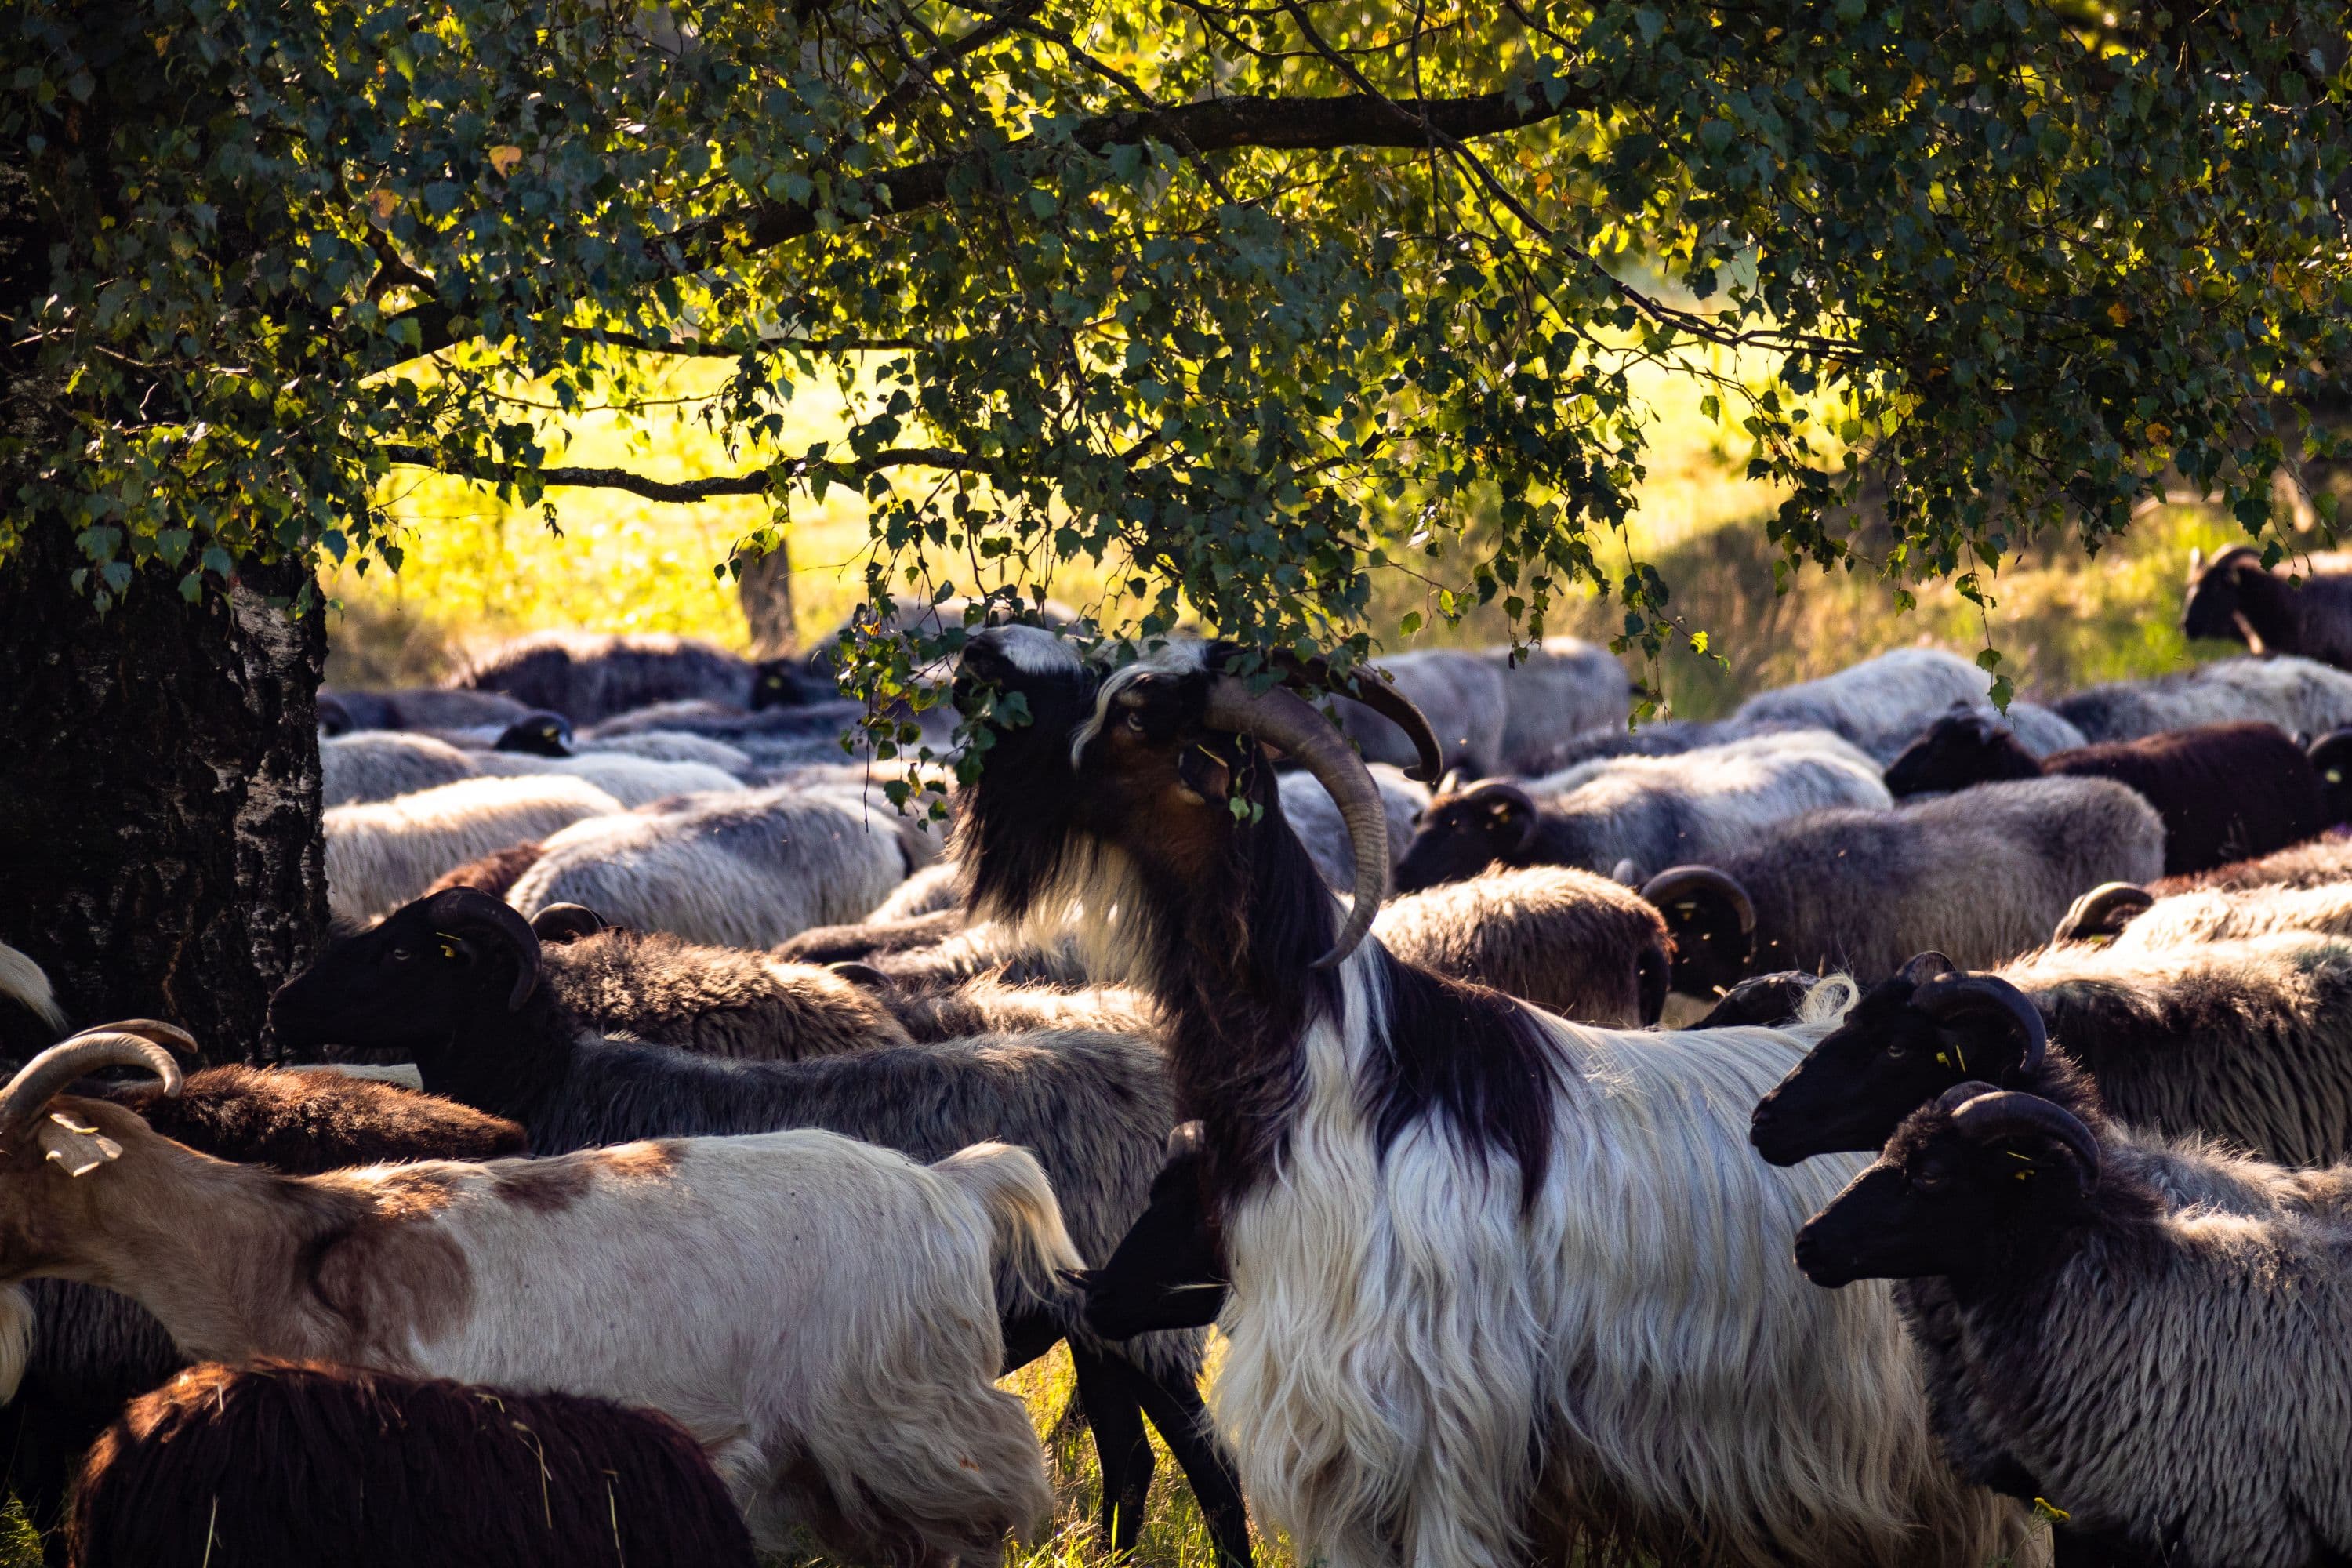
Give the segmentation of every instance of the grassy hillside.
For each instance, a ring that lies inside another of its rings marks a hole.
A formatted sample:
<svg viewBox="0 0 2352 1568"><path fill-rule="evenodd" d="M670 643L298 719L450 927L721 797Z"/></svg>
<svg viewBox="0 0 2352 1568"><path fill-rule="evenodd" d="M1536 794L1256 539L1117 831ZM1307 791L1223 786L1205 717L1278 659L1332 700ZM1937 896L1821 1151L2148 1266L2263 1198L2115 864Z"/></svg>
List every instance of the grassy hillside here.
<svg viewBox="0 0 2352 1568"><path fill-rule="evenodd" d="M1745 441L1698 416L1698 386L1654 374L1639 388L1654 409L1654 444L1631 545L1659 565L1690 626L1707 630L1723 662L1676 652L1636 675L1659 688L1680 715L1709 717L1759 688L1823 673L1887 647L1929 639L1973 652L1990 637L2023 693L2159 671L2227 648L2188 649L2175 627L2187 551L2227 543L2235 529L2201 507L2153 508L2126 538L2092 561L2073 551L2046 551L2004 572L1990 626L1948 588L1922 590L1916 611L1898 616L1888 586L1869 575L1799 574L1781 595L1773 592L1773 552L1761 529L1780 496L1744 479ZM647 502L619 491L552 491L558 534L535 510L509 506L461 481L411 473L399 476L386 498L407 529L404 570L336 578L331 679L348 684L437 679L472 645L551 625L685 633L740 647L746 632L731 587L711 574L738 538L762 521L761 503L740 498L684 508ZM724 367L689 363L673 375L659 427L649 436L626 436L609 415L588 415L571 423L562 461L633 467L666 479L740 470L760 454L728 455L696 418L694 400L718 383ZM834 626L860 595L866 542L862 500L836 489L821 505L796 504L788 530L798 624L805 638ZM795 449L838 429L842 402L830 389L805 389L792 405L786 444ZM1586 599L1554 614L1552 628L1604 639L1622 625L1610 606ZM1500 615L1481 612L1458 627L1433 626L1421 640L1455 644L1500 637ZM1099 577L1071 571L1053 587L1082 605L1101 598ZM1385 596L1400 610L1429 592L1398 576Z"/></svg>

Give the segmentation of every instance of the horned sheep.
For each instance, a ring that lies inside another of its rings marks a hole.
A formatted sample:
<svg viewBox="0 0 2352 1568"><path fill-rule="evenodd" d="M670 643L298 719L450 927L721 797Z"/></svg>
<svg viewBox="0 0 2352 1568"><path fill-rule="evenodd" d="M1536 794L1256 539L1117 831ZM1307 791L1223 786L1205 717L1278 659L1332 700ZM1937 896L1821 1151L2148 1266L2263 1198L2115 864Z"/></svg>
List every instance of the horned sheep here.
<svg viewBox="0 0 2352 1568"><path fill-rule="evenodd" d="M1816 1284L1836 1288L1875 1278L1948 1281L1919 1339L1940 1404L1954 1406L1952 1459L1969 1479L2042 1503L2106 1558L2178 1564L2179 1568L2304 1568L2352 1555L2352 1495L2343 1461L2345 1391L2352 1386L2352 1356L2338 1336L2312 1329L2352 1319L2352 1237L2341 1224L2293 1214L2254 1215L2174 1205L2136 1173L2105 1161L2097 1138L2067 1110L2032 1096L1972 1082L1913 1114L1876 1161L1799 1234L1797 1263Z"/></svg>
<svg viewBox="0 0 2352 1568"><path fill-rule="evenodd" d="M1021 1144L1043 1161L1081 1254L1100 1262L1144 1203L1160 1149L1174 1119L1163 1059L1150 1041L1090 1032L999 1036L872 1049L790 1062L721 1060L588 1034L545 977L548 959L535 932L506 904L460 889L399 911L379 926L331 945L272 1000L271 1022L281 1043L415 1058L428 1089L521 1122L542 1155L647 1137L822 1128L929 1159L986 1137ZM1141 1421L1149 1414L1193 1482L1221 1552L1246 1563L1247 1527L1239 1494L1199 1418L1200 1337L1165 1338L1112 1353L1080 1334L1071 1344L1080 1393L1104 1461L1106 1530L1122 1550L1133 1544L1151 1466ZM1012 1364L1031 1360L1078 1328L1077 1301L1062 1287L1006 1268L997 1281Z"/></svg>
<svg viewBox="0 0 2352 1568"><path fill-rule="evenodd" d="M1033 723L997 733L957 830L979 917L1076 927L1099 976L1131 975L1159 1001L1177 1092L1202 1114L1208 1206L1223 1226L1233 1283L1215 1406L1264 1520L1338 1568L1397 1562L1480 1568L1538 1552L1570 1559L1576 1536L1634 1537L1671 1561L1976 1565L2020 1540L2020 1517L1952 1479L1931 1449L1916 1372L1886 1298L1814 1300L1782 1265L1788 1235L1843 1173L1770 1172L1748 1157L1733 1111L1810 1043L1805 1032L1614 1033L1570 1025L1496 994L1402 963L1368 935L1386 869L1385 812L1354 751L1307 700L1290 689L1255 690L1236 649L1178 643L1105 679L1046 633L1002 627L967 645L959 688L1018 691ZM1341 910L1283 817L1260 743L1321 775L1358 842L1353 910Z"/></svg>
<svg viewBox="0 0 2352 1568"><path fill-rule="evenodd" d="M203 1364L131 1404L100 1438L76 1490L71 1544L77 1568L205 1568L205 1564L332 1563L342 1568L400 1568L461 1562L478 1568L543 1568L608 1563L633 1568L753 1568L753 1545L740 1514L694 1438L666 1415L574 1394L486 1388L373 1371L262 1360L241 1367Z"/></svg>
<svg viewBox="0 0 2352 1568"><path fill-rule="evenodd" d="M983 1563L998 1557L1004 1533L1032 1529L1051 1503L1036 1440L1018 1401L993 1387L1003 1347L989 1293L992 1264L1006 1262L1046 1289L1056 1268L1076 1266L1041 1172L1023 1152L986 1143L924 1167L891 1152L819 1131L649 1142L541 1160L386 1166L301 1178L212 1160L163 1137L127 1107L58 1092L82 1074L116 1063L146 1067L173 1093L180 1073L169 1054L142 1037L101 1030L52 1047L0 1091L8 1150L0 1167L0 1277L64 1276L121 1288L156 1315L183 1351L206 1360L278 1356L611 1397L669 1413L700 1441L766 1549L800 1522L835 1549L865 1557L934 1551Z"/></svg>

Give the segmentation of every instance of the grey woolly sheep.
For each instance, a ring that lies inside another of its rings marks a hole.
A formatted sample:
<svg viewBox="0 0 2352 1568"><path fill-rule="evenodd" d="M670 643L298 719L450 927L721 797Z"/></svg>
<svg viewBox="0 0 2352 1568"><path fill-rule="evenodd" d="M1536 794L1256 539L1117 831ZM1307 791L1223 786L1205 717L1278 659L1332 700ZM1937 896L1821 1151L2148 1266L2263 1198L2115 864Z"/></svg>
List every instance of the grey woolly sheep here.
<svg viewBox="0 0 2352 1568"><path fill-rule="evenodd" d="M1506 718L1496 764L1507 772L1542 772L1546 755L1573 737L1598 729L1623 732L1631 705L1631 680L1621 662L1604 648L1572 637L1551 637L1525 650L1513 664L1513 650L1507 647L1485 649L1481 656L1504 670Z"/></svg>
<svg viewBox="0 0 2352 1568"><path fill-rule="evenodd" d="M667 812L620 815L544 836L544 855L509 889L509 900L527 916L551 903L583 903L618 925L672 933L689 941L735 947L767 947L810 927L862 917L904 879L909 867L897 816L887 805L869 810L832 795L771 788L704 797Z"/></svg>
<svg viewBox="0 0 2352 1568"><path fill-rule="evenodd" d="M2297 1215L2250 1215L2174 1206L2132 1171L2105 1163L2096 1138L2067 1110L2032 1096L1972 1083L1916 1111L1873 1164L1800 1233L1798 1264L1816 1283L1835 1288L1861 1279L1949 1279L1930 1320L1913 1322L1939 1406L1958 1406L1958 1418L1939 1422L1962 1474L2015 1496L2044 1499L2084 1547L2179 1568L2307 1568L2352 1556L2352 1476L2343 1462L2352 1348L2313 1326L2352 1321L2352 1235L2340 1224Z"/></svg>
<svg viewBox="0 0 2352 1568"><path fill-rule="evenodd" d="M346 920L366 920L413 900L445 871L495 851L529 840L541 840L593 816L622 819L619 802L580 777L551 775L470 778L383 802L334 806L324 813L326 870L331 911Z"/></svg>
<svg viewBox="0 0 2352 1568"><path fill-rule="evenodd" d="M324 739L320 743L323 805L331 807L350 804L380 801L482 775L476 754L436 737L391 730L371 730Z"/></svg>
<svg viewBox="0 0 2352 1568"><path fill-rule="evenodd" d="M1664 914L1676 941L1675 989L1701 996L1761 971L1850 969L1868 981L1892 973L1914 954L1932 947L1970 968L1996 964L2039 945L2078 895L2104 882L2147 880L2162 866L2165 828L2153 808L2126 785L2099 778L2048 778L1984 784L1904 805L1895 811L1832 810L1812 813L1757 834L1748 845L1706 867L1675 868L1654 878L1642 890Z"/></svg>
<svg viewBox="0 0 2352 1568"><path fill-rule="evenodd" d="M2125 740L2202 724L2248 721L2269 722L2292 734L2315 736L2352 723L2352 674L2300 657L2225 658L2154 679L2096 686L2056 700L2052 706L2093 741Z"/></svg>
<svg viewBox="0 0 2352 1568"><path fill-rule="evenodd" d="M1401 961L1496 989L1578 1022L1627 1027L1657 1022L1668 988L1671 945L1664 921L1654 908L1618 882L1564 866L1491 869L1476 877L1401 897L1385 905L1371 931Z"/></svg>
<svg viewBox="0 0 2352 1568"><path fill-rule="evenodd" d="M1871 758L1832 734L1815 731L1767 733L1674 756L1621 757L1590 763L1522 784L1490 779L1460 790L1443 787L1430 804L1392 880L1406 893L1473 875L1489 865L1564 864L1610 874L1629 860L1635 874L1651 874L1675 864L1719 857L1748 844L1767 826L1824 806L1885 808L1892 801Z"/></svg>
<svg viewBox="0 0 2352 1568"><path fill-rule="evenodd" d="M961 907L961 897L958 869L952 861L943 859L914 872L866 916L869 921L879 923L933 914Z"/></svg>
<svg viewBox="0 0 2352 1568"><path fill-rule="evenodd" d="M1477 654L1442 649L1412 651L1382 657L1374 667L1426 718L1442 748L1444 764L1479 772L1498 765L1507 722L1506 682L1501 668ZM1337 704L1340 725L1367 760L1409 768L1420 761L1414 742L1402 728L1364 704L1348 699Z"/></svg>
<svg viewBox="0 0 2352 1568"><path fill-rule="evenodd" d="M1956 653L1935 647L1896 648L1829 676L1757 694L1740 705L1731 718L1735 724L1799 726L1829 730L1861 748L1885 765L1927 725L1956 705L1985 710L1992 676ZM2082 743L2084 736L2026 704L2013 704L2011 720L2021 741L2037 754Z"/></svg>

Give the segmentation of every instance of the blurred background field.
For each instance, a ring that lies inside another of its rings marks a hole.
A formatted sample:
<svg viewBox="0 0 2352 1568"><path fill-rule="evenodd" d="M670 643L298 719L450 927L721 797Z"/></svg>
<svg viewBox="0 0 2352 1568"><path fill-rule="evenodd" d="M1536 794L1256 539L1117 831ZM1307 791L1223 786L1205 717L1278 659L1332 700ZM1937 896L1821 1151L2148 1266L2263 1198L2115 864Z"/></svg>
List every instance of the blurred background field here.
<svg viewBox="0 0 2352 1568"><path fill-rule="evenodd" d="M1629 545L1658 567L1687 626L1706 631L1721 662L1678 649L1633 671L1683 717L1713 717L1754 690L1828 672L1888 647L1928 640L1971 652L1991 641L2022 695L2161 671L2233 650L2232 644L2188 647L2176 627L2189 549L2215 550L2242 535L2219 511L2194 504L2151 507L2095 560L2054 543L2008 563L1991 588L1999 602L1989 621L1947 586L1925 587L1911 613L1897 613L1892 586L1869 573L1791 573L1786 593L1774 594L1775 550L1761 527L1781 497L1746 478L1747 437L1701 416L1697 381L1636 370L1635 390L1653 409L1652 443ZM330 680L340 685L432 682L457 667L469 648L548 626L694 635L739 650L750 638L732 582L712 574L739 539L766 521L766 502L746 498L668 506L614 490L551 489L559 537L534 507L503 505L486 489L404 469L389 481L384 498L404 526L404 567L334 577ZM727 363L688 361L668 375L645 426L632 432L609 413L574 417L552 461L631 468L666 480L743 470L763 455L727 452L698 419L696 403L725 376ZM820 504L797 496L786 530L795 626L803 644L832 628L863 595L866 502L854 490L835 488ZM840 433L844 401L830 385L803 386L787 408L785 448L795 451ZM1580 595L1555 608L1548 628L1603 640L1622 630L1622 611ZM1499 610L1482 610L1449 628L1430 605L1417 646L1496 641L1504 634ZM1051 584L1057 595L1084 606L1101 596L1100 574L1066 569ZM1415 606L1433 591L1397 574L1381 596L1395 611ZM2322 546L2306 508L2289 537Z"/></svg>

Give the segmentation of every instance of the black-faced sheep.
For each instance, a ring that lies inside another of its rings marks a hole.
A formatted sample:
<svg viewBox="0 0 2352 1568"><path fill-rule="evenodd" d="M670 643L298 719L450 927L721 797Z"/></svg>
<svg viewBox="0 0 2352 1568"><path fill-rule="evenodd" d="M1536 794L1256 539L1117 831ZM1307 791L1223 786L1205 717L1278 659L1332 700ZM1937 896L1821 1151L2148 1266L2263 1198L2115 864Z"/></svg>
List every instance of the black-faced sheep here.
<svg viewBox="0 0 2352 1568"><path fill-rule="evenodd" d="M520 1121L542 1154L638 1138L818 1127L927 1158L991 1137L1032 1149L1045 1164L1082 1256L1101 1262L1144 1204L1173 1114L1163 1059L1150 1042L1094 1032L1004 1036L875 1049L793 1062L730 1062L589 1035L544 979L546 959L537 935L507 906L461 889L399 911L378 927L332 944L272 1001L276 1037L291 1047L329 1045L415 1058L428 1089ZM1095 1426L1106 1477L1106 1531L1122 1550L1133 1544L1152 1468L1140 1418L1148 1413L1194 1483L1221 1552L1247 1561L1247 1528L1239 1495L1201 1419L1199 1338L1147 1342L1126 1352L1104 1352L1080 1337L1072 1341L1081 1401ZM998 1282L1014 1364L1042 1353L1077 1325L1076 1300L1006 1269Z"/></svg>
<svg viewBox="0 0 2352 1568"><path fill-rule="evenodd" d="M1912 969L1867 990L1842 1026L1758 1109L1759 1145L1779 1159L1869 1148L1911 1109L1957 1082L1978 1077L2032 1089L2048 1040L2092 1077L2109 1112L2141 1131L2181 1137L2209 1134L2280 1163L2319 1166L2352 1156L2352 942L2293 932L2145 952L2077 946L2042 950L1969 985L1928 984Z"/></svg>
<svg viewBox="0 0 2352 1568"><path fill-rule="evenodd" d="M2095 890L2081 899L2053 933L2053 942L2105 942L2125 950L2149 951L2296 931L2352 937L2352 883L2326 883L2305 888L2273 884L2239 889L2194 889L2157 899L2146 889L2118 882Z"/></svg>
<svg viewBox="0 0 2352 1568"><path fill-rule="evenodd" d="M2264 569L2260 551L2242 545L2227 548L2204 563L2192 549L2181 623L2182 632L2190 638L2231 638L2244 644L2252 653L2301 656L2339 668L2352 668L2352 560L2338 552L2298 556L2282 563L2283 571Z"/></svg>
<svg viewBox="0 0 2352 1568"><path fill-rule="evenodd" d="M1495 988L1578 1022L1628 1027L1656 1023L1666 998L1672 948L1664 920L1654 907L1618 882L1562 866L1493 869L1474 878L1394 899L1383 908L1371 931L1400 960L1446 975Z"/></svg>
<svg viewBox="0 0 2352 1568"><path fill-rule="evenodd" d="M1874 763L1850 745L1822 731L1771 733L1670 757L1626 757L1586 764L1522 785L1494 779L1439 793L1423 813L1420 828L1394 874L1397 889L1405 893L1475 875L1488 866L1565 865L1611 875L1627 865L1637 878L1674 865L1723 857L1752 841L1760 829L1818 808L1839 805L1884 809L1892 804Z"/></svg>
<svg viewBox="0 0 2352 1568"><path fill-rule="evenodd" d="M461 1562L478 1568L753 1568L751 1535L699 1447L678 1424L661 1415L575 1394L486 1388L341 1367L264 1361L242 1367L205 1363L131 1404L99 1440L77 1489L70 1538L77 1568L205 1568L205 1564L332 1563L342 1568L404 1568Z"/></svg>
<svg viewBox="0 0 2352 1568"><path fill-rule="evenodd" d="M2153 679L2096 686L2053 701L2053 708L2081 729L2090 742L2127 740L2201 724L2252 721L2271 723L2293 735L2318 735L2352 723L2352 674L2305 658L2286 656L2266 658L2248 657L2226 658Z"/></svg>
<svg viewBox="0 0 2352 1568"><path fill-rule="evenodd" d="M509 835L502 844L530 837L542 839L542 855L509 889L508 899L527 916L551 903L583 903L616 924L724 946L767 948L808 928L856 919L868 911L903 880L910 869L904 825L886 803L863 805L851 796L781 787L696 798L670 810L611 815L570 829Z"/></svg>
<svg viewBox="0 0 2352 1568"><path fill-rule="evenodd" d="M1402 963L1369 935L1386 863L1384 809L1353 748L1297 692L1253 689L1237 649L1178 643L1106 678L1055 643L1004 628L977 636L964 652L959 700L1018 692L1032 721L1000 725L958 828L978 917L1076 930L1103 976L1131 975L1160 1003L1170 1068L1184 1103L1202 1113L1209 1204L1224 1228L1232 1281L1218 1412L1264 1520L1331 1562L1504 1563L1540 1550L1570 1561L1579 1529L1639 1537L1668 1562L1978 1564L2015 1540L2016 1514L1954 1483L1931 1449L1916 1374L1885 1299L1827 1319L1781 1262L1793 1217L1829 1186L1809 1172L1770 1173L1747 1154L1742 1096L1802 1051L1808 1037L1759 1030L1614 1033L1571 1025L1502 995ZM1355 905L1344 912L1285 821L1261 742L1321 775L1358 841Z"/></svg>
<svg viewBox="0 0 2352 1568"><path fill-rule="evenodd" d="M2021 745L2009 727L1983 715L1969 713L1941 718L1887 767L1885 782L1897 797L1955 790L1980 783L2051 776L2112 778L2134 789L2154 805L2166 825L2166 874L2184 874L2259 856L2315 836L2331 822L2317 768L2292 739L2271 724L2253 722L2199 726L2125 742L2101 742L2037 759Z"/></svg>
<svg viewBox="0 0 2352 1568"><path fill-rule="evenodd" d="M1796 1259L1810 1279L1830 1288L1876 1278L1948 1280L1933 1331L1918 1335L1938 1397L1962 1406L1965 1419L1946 1424L1973 1439L1951 1456L1971 1480L2042 1501L2094 1549L2185 1568L2307 1568L2352 1556L2352 1489L2344 1462L2345 1400L2352 1385L2352 1353L2332 1326L2352 1319L2352 1234L2340 1224L2294 1215L2258 1216L2171 1205L2136 1173L2104 1163L2098 1140L2068 1111L2035 1097L1974 1085L1913 1114L1878 1159L1799 1235Z"/></svg>
<svg viewBox="0 0 2352 1568"><path fill-rule="evenodd" d="M2162 868L2164 825L2143 797L2120 784L2095 778L2052 778L1982 785L1885 811L1819 811L1765 830L1711 866L1672 868L1644 884L1643 895L1662 909L1675 942L1675 989L1706 996L1761 971L1849 969L1869 980L1891 973L1914 953L1935 946L1971 967L1997 963L2040 944L2079 894L2105 881L2143 879Z"/></svg>
<svg viewBox="0 0 2352 1568"><path fill-rule="evenodd" d="M661 1408L694 1433L770 1551L803 1523L835 1550L860 1557L936 1552L984 1563L999 1556L1004 1533L1032 1529L1052 1501L1034 1433L1018 1401L993 1386L1003 1351L989 1284L1000 1264L1050 1289L1055 1269L1078 1266L1035 1161L1002 1144L969 1148L928 1167L871 1145L818 1131L654 1142L530 1161L439 1162L297 1177L212 1160L161 1136L129 1108L58 1091L98 1067L135 1063L179 1087L171 1057L145 1039L101 1030L52 1047L1 1090L0 1277L66 1276L121 1286L156 1316L184 1352L206 1360L278 1356L587 1394Z"/></svg>
<svg viewBox="0 0 2352 1568"><path fill-rule="evenodd" d="M502 693L530 708L554 710L583 726L652 704L682 700L705 700L743 704L752 693L751 664L706 643L659 634L602 635L568 631L543 631L515 638L470 661L451 682L452 687Z"/></svg>

